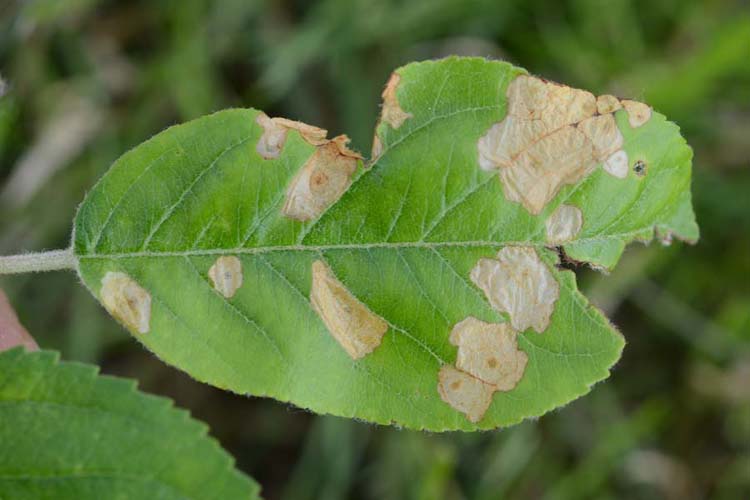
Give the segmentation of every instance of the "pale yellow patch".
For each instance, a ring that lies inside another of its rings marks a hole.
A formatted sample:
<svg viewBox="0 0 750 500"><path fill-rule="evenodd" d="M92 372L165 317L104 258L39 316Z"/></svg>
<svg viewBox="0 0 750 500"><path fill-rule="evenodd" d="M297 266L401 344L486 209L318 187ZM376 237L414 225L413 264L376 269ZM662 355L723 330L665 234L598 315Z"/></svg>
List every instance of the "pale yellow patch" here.
<svg viewBox="0 0 750 500"><path fill-rule="evenodd" d="M456 364L457 368L493 386L495 390L504 391L512 390L522 378L528 359L526 354L517 348L517 334L508 323L486 323L473 317L469 317L455 325L450 335L450 342L458 347L458 354Z"/></svg>
<svg viewBox="0 0 750 500"><path fill-rule="evenodd" d="M471 272L470 277L475 284L483 290L493 308L499 311L508 313L514 330L522 332L531 327L540 333L547 329L556 302L559 297L559 285L545 263L541 260L533 247L522 247L508 246L498 252L496 259L481 258Z"/></svg>
<svg viewBox="0 0 750 500"><path fill-rule="evenodd" d="M388 124L394 129L398 129L405 121L413 116L412 114L404 111L400 105L397 96L397 89L400 82L400 75L394 72L391 75L382 94L383 103L381 115L381 120Z"/></svg>
<svg viewBox="0 0 750 500"><path fill-rule="evenodd" d="M282 209L282 214L290 218L302 221L315 219L340 198L350 185L352 176L356 170L359 157L349 153L345 146L347 139L340 136L323 145L320 145L292 180L287 190L285 202Z"/></svg>
<svg viewBox="0 0 750 500"><path fill-rule="evenodd" d="M581 210L577 206L563 204L558 207L547 220L545 224L546 230L547 242L553 244L560 244L568 242L574 239L581 230L583 222L583 215Z"/></svg>
<svg viewBox="0 0 750 500"><path fill-rule="evenodd" d="M648 122L652 114L651 108L647 105L638 101L628 100L622 100L622 105L628 114L628 120L631 127L635 128L639 127Z"/></svg>
<svg viewBox="0 0 750 500"><path fill-rule="evenodd" d="M611 175L615 177L623 179L627 177L629 168L629 162L627 154L624 150L619 150L606 159L603 165L603 169Z"/></svg>
<svg viewBox="0 0 750 500"><path fill-rule="evenodd" d="M481 420L492 402L492 395L495 390L493 386L449 365L443 365L440 370L438 376L438 389L441 399L457 410L465 414L469 421L475 423Z"/></svg>
<svg viewBox="0 0 750 500"><path fill-rule="evenodd" d="M324 323L329 331L349 355L355 360L363 357L379 346L385 333L388 329L388 324L361 302L336 278L331 270L323 261L317 260L312 263L312 285L310 297L312 306Z"/></svg>
<svg viewBox="0 0 750 500"><path fill-rule="evenodd" d="M214 288L226 298L232 298L243 283L243 274L241 261L235 256L220 256L210 268L208 274L213 283Z"/></svg>
<svg viewBox="0 0 750 500"><path fill-rule="evenodd" d="M479 166L485 171L498 171L505 196L508 200L520 203L532 214L537 215L554 197L563 185L577 183L592 173L596 167L623 145L623 137L612 114L621 106L615 97L607 95L596 98L591 93L521 74L512 81L506 93L508 106L506 118L491 127L477 142Z"/></svg>
<svg viewBox="0 0 750 500"><path fill-rule="evenodd" d="M102 280L102 286L100 294L103 305L108 312L130 330L142 334L148 333L150 329L151 307L151 297L149 293L124 272L106 272Z"/></svg>

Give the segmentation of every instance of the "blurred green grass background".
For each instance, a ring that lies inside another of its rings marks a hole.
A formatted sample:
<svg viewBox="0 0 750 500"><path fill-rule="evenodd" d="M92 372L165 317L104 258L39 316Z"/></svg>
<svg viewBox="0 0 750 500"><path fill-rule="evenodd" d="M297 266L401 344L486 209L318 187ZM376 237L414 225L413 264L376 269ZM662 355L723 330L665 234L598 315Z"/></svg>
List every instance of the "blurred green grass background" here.
<svg viewBox="0 0 750 500"><path fill-rule="evenodd" d="M98 363L106 373L135 377L144 390L169 396L211 426L212 432L236 458L240 468L259 479L267 499L402 499L591 498L750 499L750 8L745 1L509 0L322 0L318 1L206 0L121 1L107 0L0 0L0 70L7 94L0 101L0 254L67 246L75 207L116 157L167 126L230 106L254 107L351 135L355 147L368 153L381 90L391 70L407 62L456 54L506 59L544 77L586 89L645 100L678 124L695 151L693 192L702 238L697 246L632 245L611 276L578 268L580 286L623 332L629 343L611 377L587 396L549 415L500 432L429 435L316 415L269 400L234 396L200 384L153 358L108 317L69 272L0 278L23 322L42 347L61 350L65 359Z"/></svg>

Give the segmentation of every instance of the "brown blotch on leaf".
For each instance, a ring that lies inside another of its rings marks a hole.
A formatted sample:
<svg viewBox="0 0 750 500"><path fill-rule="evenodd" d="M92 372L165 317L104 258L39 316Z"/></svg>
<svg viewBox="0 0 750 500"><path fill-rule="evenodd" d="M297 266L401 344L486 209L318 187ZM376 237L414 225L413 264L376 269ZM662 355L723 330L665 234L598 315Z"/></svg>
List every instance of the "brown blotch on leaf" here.
<svg viewBox="0 0 750 500"><path fill-rule="evenodd" d="M243 283L243 274L241 262L236 256L221 256L216 261L209 269L208 274L213 284L214 288L226 298L232 298Z"/></svg>
<svg viewBox="0 0 750 500"><path fill-rule="evenodd" d="M269 118L266 114L261 112L256 118L256 122L265 130L256 146L257 151L264 159L273 159L278 158L284 145L289 130L297 130L306 142L316 146L321 145L327 142L327 131L304 123L283 118Z"/></svg>
<svg viewBox="0 0 750 500"><path fill-rule="evenodd" d="M468 317L454 326L449 337L451 343L459 348L456 364L457 368L493 386L495 390L504 391L510 391L515 387L522 377L528 360L527 355L517 347L517 334L508 323L487 323L472 317Z"/></svg>
<svg viewBox="0 0 750 500"><path fill-rule="evenodd" d="M555 303L559 297L559 285L545 263L541 260L533 247L523 247L509 246L500 250L495 259L481 258L472 270L470 276L472 281L483 290L493 308L509 314L512 327L521 333L530 327L541 334L548 327Z"/></svg>
<svg viewBox="0 0 750 500"><path fill-rule="evenodd" d="M637 101L629 100L622 100L622 105L628 114L628 122L632 128L637 128L648 122L652 114L651 108L645 104Z"/></svg>
<svg viewBox="0 0 750 500"><path fill-rule="evenodd" d="M456 366L444 365L438 373L438 392L444 401L458 411L463 412L472 423L480 422L491 403L495 391L511 391L522 378L528 361L528 356L517 347L517 334L508 323L487 323L472 317L468 317L455 325L451 332L449 339L452 344L458 347Z"/></svg>
<svg viewBox="0 0 750 500"><path fill-rule="evenodd" d="M351 179L362 156L349 150L346 146L349 139L345 136L339 136L319 146L292 180L287 190L285 203L282 208L282 214L287 217L302 221L315 219L340 198L351 184Z"/></svg>
<svg viewBox="0 0 750 500"><path fill-rule="evenodd" d="M597 97L597 112L602 115L607 114L613 113L622 108L622 106L619 99L611 95L605 94Z"/></svg>
<svg viewBox="0 0 750 500"><path fill-rule="evenodd" d="M455 409L465 414L469 421L476 423L483 418L492 401L492 396L495 391L495 387L467 373L449 365L443 365L440 370L438 376L438 391L442 400Z"/></svg>
<svg viewBox="0 0 750 500"><path fill-rule="evenodd" d="M310 299L313 308L325 324L328 330L350 356L355 360L363 357L379 346L385 333L388 329L388 324L354 296L335 276L327 264L320 260L312 263L312 283Z"/></svg>
<svg viewBox="0 0 750 500"><path fill-rule="evenodd" d="M568 242L572 240L577 236L581 229L583 224L583 215L581 210L577 206L561 204L545 222L547 242L556 245Z"/></svg>
<svg viewBox="0 0 750 500"><path fill-rule="evenodd" d="M400 75L394 72L391 75L382 94L383 103L381 115L381 120L388 124L394 129L398 129L405 121L413 116L412 114L404 111L400 105L397 96L397 89L400 82Z"/></svg>
<svg viewBox="0 0 750 500"><path fill-rule="evenodd" d="M608 95L597 98L589 92L546 81L532 76L520 75L511 82L506 93L508 108L506 117L491 127L478 141L479 165L483 170L498 171L507 200L521 203L531 214L537 215L554 197L563 185L577 183L593 172L597 166L622 147L623 139L613 114L621 105L617 99Z"/></svg>
<svg viewBox="0 0 750 500"><path fill-rule="evenodd" d="M142 334L148 333L150 329L151 309L151 297L149 293L130 277L126 274L121 272L107 272L103 278L100 294L103 305L108 312L130 330Z"/></svg>

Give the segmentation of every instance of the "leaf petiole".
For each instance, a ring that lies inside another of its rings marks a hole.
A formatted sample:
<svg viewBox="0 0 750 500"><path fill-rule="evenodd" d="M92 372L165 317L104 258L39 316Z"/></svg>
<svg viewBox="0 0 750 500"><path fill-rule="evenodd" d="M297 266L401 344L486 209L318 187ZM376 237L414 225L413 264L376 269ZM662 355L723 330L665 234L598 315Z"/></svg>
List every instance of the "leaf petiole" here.
<svg viewBox="0 0 750 500"><path fill-rule="evenodd" d="M57 250L33 253L28 253L11 256L0 256L0 275L7 274L16 274L32 272L38 272L62 270L68 269L76 270L78 261L71 248L63 250Z"/></svg>

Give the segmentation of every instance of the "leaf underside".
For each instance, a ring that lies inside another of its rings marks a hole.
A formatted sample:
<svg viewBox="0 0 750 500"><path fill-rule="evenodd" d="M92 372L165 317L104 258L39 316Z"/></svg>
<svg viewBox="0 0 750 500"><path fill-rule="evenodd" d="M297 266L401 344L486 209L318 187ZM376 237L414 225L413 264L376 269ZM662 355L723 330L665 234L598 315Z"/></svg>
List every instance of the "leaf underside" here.
<svg viewBox="0 0 750 500"><path fill-rule="evenodd" d="M77 499L126 498L173 499L258 498L258 485L234 469L231 457L219 447L217 442L206 436L207 426L190 418L186 411L174 409L171 401L137 392L134 381L99 375L93 366L67 362L59 363L56 354L49 352L28 353L18 348L0 354L0 441L3 451L0 455L0 499Z"/></svg>
<svg viewBox="0 0 750 500"><path fill-rule="evenodd" d="M698 237L689 194L692 153L675 126L657 113L639 128L630 127L625 110L614 113L628 157L648 164L648 175L617 178L598 168L578 183L563 186L538 215L507 199L497 174L478 167L477 140L507 115L507 86L524 71L508 64L476 58L451 58L439 61L416 63L398 69L397 99L407 116L397 128L383 120L375 130L380 152L368 169L360 164L349 189L318 218L303 222L282 215L288 185L317 148L294 130L289 132L278 159L261 158L256 147L265 129L256 122L258 110L231 109L170 128L123 156L88 195L76 217L74 240L80 275L93 294L101 299L102 280L109 272L125 273L151 295L149 332L134 335L159 357L204 382L242 394L267 396L318 412L431 431L492 429L545 413L588 392L593 384L607 377L625 344L621 335L577 290L573 273L559 269L557 253L546 239L545 222L561 203L580 207L584 226L562 249L570 258L603 268L613 268L628 241L674 236L691 241ZM560 286L549 325L541 334L531 329L518 333L517 347L529 357L522 379L512 390L495 392L487 412L475 423L442 400L437 389L439 369L456 363L457 349L448 339L453 326L470 316L489 323L507 322L508 313L495 309L469 276L480 258L491 258L507 246L533 247ZM369 354L354 361L334 338L310 303L312 262L323 261L355 298L388 324L381 343ZM237 256L242 266L243 284L230 299L215 290L208 272L220 256Z"/></svg>

